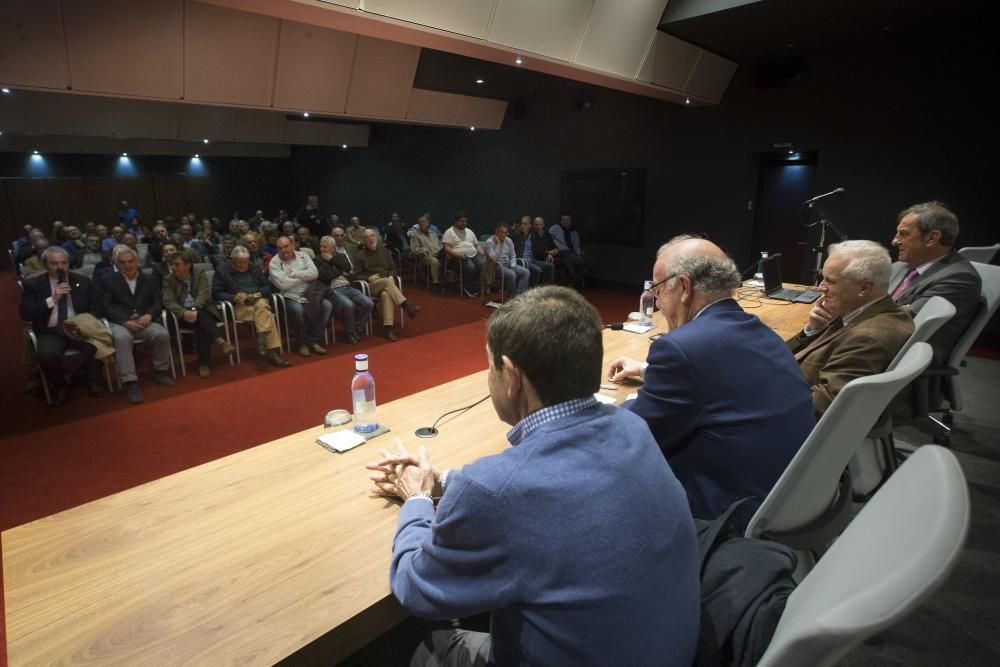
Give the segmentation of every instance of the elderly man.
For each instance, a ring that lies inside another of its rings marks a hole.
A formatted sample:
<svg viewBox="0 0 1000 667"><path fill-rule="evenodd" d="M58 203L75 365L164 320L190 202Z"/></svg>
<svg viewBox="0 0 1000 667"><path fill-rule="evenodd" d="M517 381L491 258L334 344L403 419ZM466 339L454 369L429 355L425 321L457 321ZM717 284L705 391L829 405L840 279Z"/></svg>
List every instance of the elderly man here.
<svg viewBox="0 0 1000 667"><path fill-rule="evenodd" d="M464 212L460 211L455 214L453 225L444 234L442 238L445 253L459 261L461 270L463 275L464 289L467 296L474 297L479 295L478 288L480 273L485 260L481 246L475 233L467 227L468 223L468 217Z"/></svg>
<svg viewBox="0 0 1000 667"><path fill-rule="evenodd" d="M429 267L432 284L432 289L436 291L441 289L440 278L440 261L439 257L443 247L438 234L431 228L430 215L425 213L418 218L417 232L410 237L410 248L417 261Z"/></svg>
<svg viewBox="0 0 1000 667"><path fill-rule="evenodd" d="M515 294L521 294L528 288L530 275L530 271L516 262L516 251L513 241L508 237L509 229L507 223L500 223L495 229L495 233L483 245L485 255L491 259L503 273L505 286L512 287Z"/></svg>
<svg viewBox="0 0 1000 667"><path fill-rule="evenodd" d="M893 302L888 293L891 264L888 252L877 242L862 240L851 240L829 246L827 259L823 266L823 278L817 289L823 294L810 311L808 323L802 332L788 342L811 388L813 405L818 416L823 414L843 387L851 380L884 371L914 330L912 318Z"/></svg>
<svg viewBox="0 0 1000 667"><path fill-rule="evenodd" d="M126 231L122 226L116 226L111 229L110 236L104 239L102 243L102 250L106 255L110 257L111 252L115 245L122 243L124 235Z"/></svg>
<svg viewBox="0 0 1000 667"><path fill-rule="evenodd" d="M352 244L356 247L360 247L364 242L364 233L365 229L357 216L350 217L350 226L346 231L345 235L347 239L348 243Z"/></svg>
<svg viewBox="0 0 1000 667"><path fill-rule="evenodd" d="M332 304L324 298L326 288L317 281L318 272L314 263L305 253L295 250L293 242L288 236L281 236L277 242L277 255L271 259L269 266L269 278L284 299L284 305L291 327L297 353L304 358L314 354L325 355L328 351L319 344L332 311Z"/></svg>
<svg viewBox="0 0 1000 667"><path fill-rule="evenodd" d="M394 311L397 306L402 308L410 318L415 318L422 306L410 304L400 290L395 279L397 269L394 261L388 251L379 244L379 232L373 228L367 228L364 233L364 244L357 252L354 266L356 278L368 282L371 296L380 302L383 325L383 334L387 340L395 342L398 338L394 328Z"/></svg>
<svg viewBox="0 0 1000 667"><path fill-rule="evenodd" d="M556 246L560 262L566 273L570 285L574 287L582 283L583 278L590 268L590 262L584 255L581 245L579 233L572 225L572 218L567 214L562 214L558 225L551 226L549 232Z"/></svg>
<svg viewBox="0 0 1000 667"><path fill-rule="evenodd" d="M319 237L327 234L326 223L321 214L319 208L319 199L317 195L308 195L307 202L300 210L296 216L295 220L298 226L304 226L308 228L312 236Z"/></svg>
<svg viewBox="0 0 1000 667"><path fill-rule="evenodd" d="M164 224L156 224L152 230L152 237L149 241L148 245L147 262L147 266L162 261L162 247L168 240L168 230Z"/></svg>
<svg viewBox="0 0 1000 667"><path fill-rule="evenodd" d="M296 231L296 242L298 249L305 253L310 259L314 259L318 248L318 240L313 238L309 228L305 226L299 226Z"/></svg>
<svg viewBox="0 0 1000 667"><path fill-rule="evenodd" d="M615 383L634 376L645 380L636 400L622 406L645 419L668 462L685 488L694 517L710 519L720 515L733 502L749 496L765 497L815 425L808 385L783 341L756 317L745 312L731 296L740 283L740 274L732 260L716 245L703 239L680 235L660 248L653 269L653 292L670 330L651 344L646 363L625 357L613 361L608 375Z"/></svg>
<svg viewBox="0 0 1000 667"><path fill-rule="evenodd" d="M43 253L51 246L48 240L45 236L41 235L35 237L32 243L33 254L25 259L21 271L23 278L30 278L39 276L47 272L46 264L43 259Z"/></svg>
<svg viewBox="0 0 1000 667"><path fill-rule="evenodd" d="M944 366L958 340L968 327L977 312L981 287L981 277L969 261L956 252L954 247L959 231L958 217L942 203L933 201L911 206L898 215L896 234L891 244L899 249L899 261L893 264L889 284L889 291L893 300L914 318L930 297L940 296L951 302L956 308L956 314L935 333L929 341L933 349L935 365Z"/></svg>
<svg viewBox="0 0 1000 667"><path fill-rule="evenodd" d="M86 243L84 251L80 256L80 267L96 266L101 263L104 259L100 249L101 242L96 233L86 235Z"/></svg>
<svg viewBox="0 0 1000 667"><path fill-rule="evenodd" d="M275 367L287 367L292 365L280 356L280 337L270 304L272 289L270 284L260 269L251 265L248 250L240 245L232 249L229 262L219 267L213 276L212 287L213 299L218 302L227 301L233 304L235 318L239 321L253 321L257 334L257 347L258 359L266 362Z"/></svg>
<svg viewBox="0 0 1000 667"><path fill-rule="evenodd" d="M524 255L530 265L539 271L539 284L545 283L550 284L555 282L556 259L558 251L551 236L545 229L545 221L541 216L533 218L531 230L525 240Z"/></svg>
<svg viewBox="0 0 1000 667"><path fill-rule="evenodd" d="M335 239L331 236L324 236L320 241L320 253L314 260L319 276L318 280L329 287L325 296L333 304L333 312L339 316L343 323L346 341L350 344L357 344L369 320L374 304L372 300L350 285L349 277L352 273L352 266L346 254L337 252L338 248Z"/></svg>
<svg viewBox="0 0 1000 667"><path fill-rule="evenodd" d="M106 273L101 278L102 312L111 323L112 333L115 345L119 379L125 389L127 401L131 404L142 403L143 397L138 384L133 352L133 344L136 339L148 342L153 349L154 382L164 386L174 385L170 373L170 341L168 331L158 321L162 308L160 285L155 277L140 272L137 253L126 245L117 245L111 252L118 271Z"/></svg>
<svg viewBox="0 0 1000 667"><path fill-rule="evenodd" d="M699 576L693 523L682 490L642 420L627 411L599 404L592 395L599 389L602 354L602 326L595 308L565 287L541 287L503 304L489 321L487 332L488 384L496 415L514 427L506 434L512 448L445 473L434 469L423 446L414 459L400 442L397 456L382 450L383 460L370 466L377 493L403 498L393 548L390 582L394 595L408 611L419 616L442 620L490 611L490 634L453 630L435 632L418 649L410 665L523 664L689 665L693 663L699 627Z"/></svg>
<svg viewBox="0 0 1000 667"><path fill-rule="evenodd" d="M69 255L62 247L52 246L41 254L46 267L45 273L24 281L20 312L22 319L29 321L36 336L38 361L51 389L51 401L54 406L62 405L68 399L66 378L63 366L64 352L68 349L77 350L80 354L77 375L88 384L90 394L97 396L104 395L99 380L100 365L95 360L96 348L89 343L67 336L63 330L63 322L82 313L92 313L97 309L96 296L89 279L83 276L69 273Z"/></svg>

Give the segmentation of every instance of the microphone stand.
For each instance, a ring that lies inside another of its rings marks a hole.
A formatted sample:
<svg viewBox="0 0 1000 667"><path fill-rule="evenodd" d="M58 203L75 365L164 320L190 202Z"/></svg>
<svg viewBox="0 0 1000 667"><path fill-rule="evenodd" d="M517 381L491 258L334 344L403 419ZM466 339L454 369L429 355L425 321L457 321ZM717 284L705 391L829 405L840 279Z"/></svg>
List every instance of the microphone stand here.
<svg viewBox="0 0 1000 667"><path fill-rule="evenodd" d="M805 202L802 207L808 216L813 211L818 212L819 220L805 226L810 227L820 225L820 236L817 245L811 249L815 254L815 261L813 273L813 286L818 287L821 281L822 267L826 251L827 243L826 239L828 230L833 232L840 241L847 240L847 236L837 228L833 221L827 218L825 212L813 202Z"/></svg>

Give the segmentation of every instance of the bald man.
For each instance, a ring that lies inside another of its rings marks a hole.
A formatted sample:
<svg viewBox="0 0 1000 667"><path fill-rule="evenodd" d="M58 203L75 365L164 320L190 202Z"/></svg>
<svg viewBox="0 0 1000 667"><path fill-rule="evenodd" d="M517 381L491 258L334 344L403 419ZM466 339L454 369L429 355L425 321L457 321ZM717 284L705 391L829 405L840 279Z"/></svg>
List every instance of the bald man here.
<svg viewBox="0 0 1000 667"><path fill-rule="evenodd" d="M653 294L671 330L652 343L645 363L625 357L614 360L608 374L615 383L632 377L645 380L636 400L622 405L644 418L678 479L685 488L694 517L708 519L720 515L732 502L750 496L765 497L815 425L809 387L790 350L776 333L740 307L731 295L740 284L739 270L720 248L703 239L680 235L660 248L653 271Z"/></svg>

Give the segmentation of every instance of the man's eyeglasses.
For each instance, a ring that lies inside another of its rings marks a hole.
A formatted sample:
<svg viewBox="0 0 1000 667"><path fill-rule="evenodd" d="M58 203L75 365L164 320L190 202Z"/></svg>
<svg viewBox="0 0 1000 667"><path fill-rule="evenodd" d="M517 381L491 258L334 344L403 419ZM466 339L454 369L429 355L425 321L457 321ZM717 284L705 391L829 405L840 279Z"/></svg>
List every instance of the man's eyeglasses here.
<svg viewBox="0 0 1000 667"><path fill-rule="evenodd" d="M650 286L650 290L654 295L655 298L659 299L662 291L662 287L665 283L674 278L680 275L676 273L670 275L659 281Z"/></svg>

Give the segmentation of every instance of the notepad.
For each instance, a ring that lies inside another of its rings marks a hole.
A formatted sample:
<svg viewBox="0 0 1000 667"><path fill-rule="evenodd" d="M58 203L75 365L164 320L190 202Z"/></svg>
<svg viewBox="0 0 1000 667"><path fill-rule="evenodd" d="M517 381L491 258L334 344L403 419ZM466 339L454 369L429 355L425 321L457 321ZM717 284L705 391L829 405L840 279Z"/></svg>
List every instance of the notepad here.
<svg viewBox="0 0 1000 667"><path fill-rule="evenodd" d="M361 434L355 432L351 429L345 429L334 432L325 434L317 438L316 442L331 452L341 453L354 448L366 442L366 438Z"/></svg>

